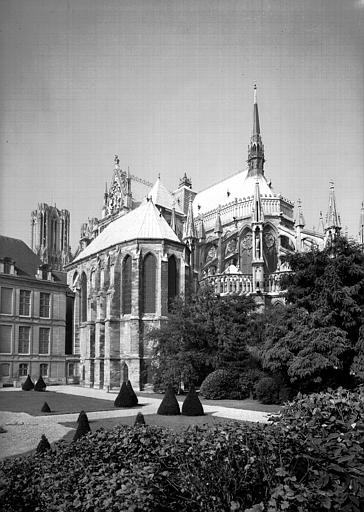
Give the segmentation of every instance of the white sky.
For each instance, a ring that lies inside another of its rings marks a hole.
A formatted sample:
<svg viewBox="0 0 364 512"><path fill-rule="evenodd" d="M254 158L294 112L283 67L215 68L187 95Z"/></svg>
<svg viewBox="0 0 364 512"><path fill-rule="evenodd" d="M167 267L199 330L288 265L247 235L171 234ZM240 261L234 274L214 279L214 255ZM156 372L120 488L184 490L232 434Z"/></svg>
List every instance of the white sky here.
<svg viewBox="0 0 364 512"><path fill-rule="evenodd" d="M154 183L159 171L163 182L171 191L178 186L179 179L186 170L197 191L245 167L252 124L252 85L257 82L261 127L266 156L266 174L272 179L274 190L295 201L301 197L307 226L318 225L319 211L327 209L329 180L334 180L338 207L343 223L355 237L358 229L360 206L364 196L363 135L364 113L363 104L364 4L357 0L160 0L0 0L0 233L30 242L30 214L39 202L56 203L58 208L70 209L72 249L76 248L81 223L93 216L100 216L105 182L112 179L114 153L118 153L123 169L129 165L132 173Z"/></svg>

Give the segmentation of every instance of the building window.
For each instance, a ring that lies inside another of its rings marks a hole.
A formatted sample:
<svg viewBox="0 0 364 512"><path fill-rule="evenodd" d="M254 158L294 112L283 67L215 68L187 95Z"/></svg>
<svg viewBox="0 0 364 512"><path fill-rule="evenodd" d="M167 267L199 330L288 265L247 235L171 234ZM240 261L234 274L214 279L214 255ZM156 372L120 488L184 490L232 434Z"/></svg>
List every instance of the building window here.
<svg viewBox="0 0 364 512"><path fill-rule="evenodd" d="M19 326L19 336L18 353L21 354L29 354L30 350L30 327L26 326Z"/></svg>
<svg viewBox="0 0 364 512"><path fill-rule="evenodd" d="M12 326L6 325L0 325L0 353L4 353L8 354L11 353L11 344Z"/></svg>
<svg viewBox="0 0 364 512"><path fill-rule="evenodd" d="M113 287L114 285L114 279L115 265L111 265L110 268L109 275L110 283L110 287Z"/></svg>
<svg viewBox="0 0 364 512"><path fill-rule="evenodd" d="M1 289L0 304L0 312L3 314L12 314L12 304L13 290L12 288L8 288L2 287Z"/></svg>
<svg viewBox="0 0 364 512"><path fill-rule="evenodd" d="M6 363L2 363L0 366L0 377L9 377L10 375L10 364Z"/></svg>
<svg viewBox="0 0 364 512"><path fill-rule="evenodd" d="M4 274L10 274L11 272L11 262L7 259L5 259L4 262Z"/></svg>
<svg viewBox="0 0 364 512"><path fill-rule="evenodd" d="M44 363L40 364L40 376L45 377L49 376L48 375L48 364Z"/></svg>
<svg viewBox="0 0 364 512"><path fill-rule="evenodd" d="M155 313L156 309L156 259L153 254L149 253L144 259L143 272L143 313Z"/></svg>
<svg viewBox="0 0 364 512"><path fill-rule="evenodd" d="M83 322L87 321L87 281L86 274L82 272L80 289L81 301L81 322Z"/></svg>
<svg viewBox="0 0 364 512"><path fill-rule="evenodd" d="M40 295L40 317L47 318L51 317L50 316L50 294L48 293L41 292Z"/></svg>
<svg viewBox="0 0 364 512"><path fill-rule="evenodd" d="M30 300L31 292L27 290L20 290L20 296L19 311L19 315L26 316L30 316Z"/></svg>
<svg viewBox="0 0 364 512"><path fill-rule="evenodd" d="M96 283L95 276L96 272L93 270L91 273L90 282L92 290L93 289L95 288L95 281Z"/></svg>
<svg viewBox="0 0 364 512"><path fill-rule="evenodd" d="M49 349L50 329L48 328L40 328L39 331L39 354L47 354L49 353Z"/></svg>
<svg viewBox="0 0 364 512"><path fill-rule="evenodd" d="M19 365L19 377L26 377L28 374L28 365L27 363L23 363Z"/></svg>
<svg viewBox="0 0 364 512"><path fill-rule="evenodd" d="M132 281L132 260L131 256L126 256L123 262L122 273L122 314L131 314L131 303Z"/></svg>
<svg viewBox="0 0 364 512"><path fill-rule="evenodd" d="M68 363L68 377L73 377L75 374L75 364L73 363Z"/></svg>
<svg viewBox="0 0 364 512"><path fill-rule="evenodd" d="M172 255L168 260L168 308L170 309L171 305L177 294L177 266L175 257Z"/></svg>

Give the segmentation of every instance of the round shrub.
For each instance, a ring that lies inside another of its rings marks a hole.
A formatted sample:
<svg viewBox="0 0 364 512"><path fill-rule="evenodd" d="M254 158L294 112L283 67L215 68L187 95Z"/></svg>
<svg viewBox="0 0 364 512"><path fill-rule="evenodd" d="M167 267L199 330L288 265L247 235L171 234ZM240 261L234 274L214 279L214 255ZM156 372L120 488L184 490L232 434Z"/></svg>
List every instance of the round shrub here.
<svg viewBox="0 0 364 512"><path fill-rule="evenodd" d="M41 412L50 413L51 411L51 410L47 402L44 402L44 403L41 409Z"/></svg>
<svg viewBox="0 0 364 512"><path fill-rule="evenodd" d="M174 390L172 385L169 385L166 390L164 397L157 411L157 415L180 415L180 409L179 404L176 398Z"/></svg>
<svg viewBox="0 0 364 512"><path fill-rule="evenodd" d="M126 385L130 395L131 399L132 403L133 401L133 406L137 405L138 404L138 400L137 396L134 391L131 383L130 380L128 380Z"/></svg>
<svg viewBox="0 0 364 512"><path fill-rule="evenodd" d="M197 394L194 386L192 385L182 405L182 415L191 416L204 416L204 410L201 402Z"/></svg>
<svg viewBox="0 0 364 512"><path fill-rule="evenodd" d="M42 392L46 390L46 384L43 379L42 376L40 376L37 381L35 385L34 386L34 390L37 391Z"/></svg>
<svg viewBox="0 0 364 512"><path fill-rule="evenodd" d="M138 412L138 413L135 420L134 426L142 425L146 425L145 419L143 414L140 412Z"/></svg>
<svg viewBox="0 0 364 512"><path fill-rule="evenodd" d="M279 402L279 387L275 379L271 377L264 377L258 381L255 387L255 393L258 400L265 404L275 404Z"/></svg>
<svg viewBox="0 0 364 512"><path fill-rule="evenodd" d="M34 389L34 384L31 379L29 374L27 377L27 378L22 385L22 390L28 391Z"/></svg>
<svg viewBox="0 0 364 512"><path fill-rule="evenodd" d="M42 434L41 439L36 449L36 453L44 453L51 449L50 443L49 442L47 438L44 434Z"/></svg>
<svg viewBox="0 0 364 512"><path fill-rule="evenodd" d="M126 383L124 381L119 392L114 402L114 406L117 407L132 407L136 405L135 400L129 390Z"/></svg>
<svg viewBox="0 0 364 512"><path fill-rule="evenodd" d="M246 389L240 389L239 384L239 372L225 369L218 369L208 375L201 385L200 391L200 395L208 399L242 399L247 397Z"/></svg>

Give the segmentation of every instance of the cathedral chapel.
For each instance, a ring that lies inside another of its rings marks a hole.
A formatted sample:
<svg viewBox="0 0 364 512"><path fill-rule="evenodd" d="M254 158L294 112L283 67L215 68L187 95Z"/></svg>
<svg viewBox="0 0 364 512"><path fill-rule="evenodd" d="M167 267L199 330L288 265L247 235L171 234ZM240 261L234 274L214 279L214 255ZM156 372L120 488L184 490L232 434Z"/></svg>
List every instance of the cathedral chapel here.
<svg viewBox="0 0 364 512"><path fill-rule="evenodd" d="M68 285L75 292L74 313L74 354L80 354L81 384L102 389L116 388L128 378L136 389L143 389L151 383L152 348L146 334L165 320L171 302L178 295L205 282L211 283L219 294L251 294L260 305L284 301L279 283L281 274L288 270L280 264L280 257L290 252L307 250L313 246L320 248L340 231L340 219L337 213L333 183L330 187L329 206L325 224L321 213L319 230L306 229L301 203L294 215L294 203L275 192L265 175L265 155L260 126L256 89L254 87L253 128L248 147L247 165L245 169L197 193L193 190L191 181L185 174L175 192L169 192L158 177L142 202L135 201L132 191L132 183L135 178L120 167L119 157L115 156L113 176L110 187L105 190L101 219L92 218L82 225L79 248L73 261L67 265Z"/></svg>

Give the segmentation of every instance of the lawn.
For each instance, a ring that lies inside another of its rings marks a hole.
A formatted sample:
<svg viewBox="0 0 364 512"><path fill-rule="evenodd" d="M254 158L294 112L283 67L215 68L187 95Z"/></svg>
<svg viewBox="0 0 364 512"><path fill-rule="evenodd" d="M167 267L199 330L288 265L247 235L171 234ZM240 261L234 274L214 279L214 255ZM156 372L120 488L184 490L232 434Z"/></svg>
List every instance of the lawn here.
<svg viewBox="0 0 364 512"><path fill-rule="evenodd" d="M50 391L41 392L29 391L5 391L0 393L0 411L19 412L24 412L34 416L40 416L48 414L40 411L45 401L47 402L53 414L59 414L76 413L85 410L88 412L114 409L113 401L67 394Z"/></svg>
<svg viewBox="0 0 364 512"><path fill-rule="evenodd" d="M180 415L174 416L165 416L154 414L150 415L145 415L145 420L147 425L156 425L166 427L178 432L191 426L199 425L200 426L204 425L211 426L237 422L237 420L231 420L223 418L218 418L208 414L201 416L196 416L192 417ZM135 421L136 415L138 411L136 410L132 416L124 417L99 419L95 420L89 420L90 428L93 433L101 427L107 430L111 430L114 426L123 425L133 426ZM62 422L61 424L67 427L77 428L77 422ZM63 439L67 441L72 441L75 431L70 431Z"/></svg>

